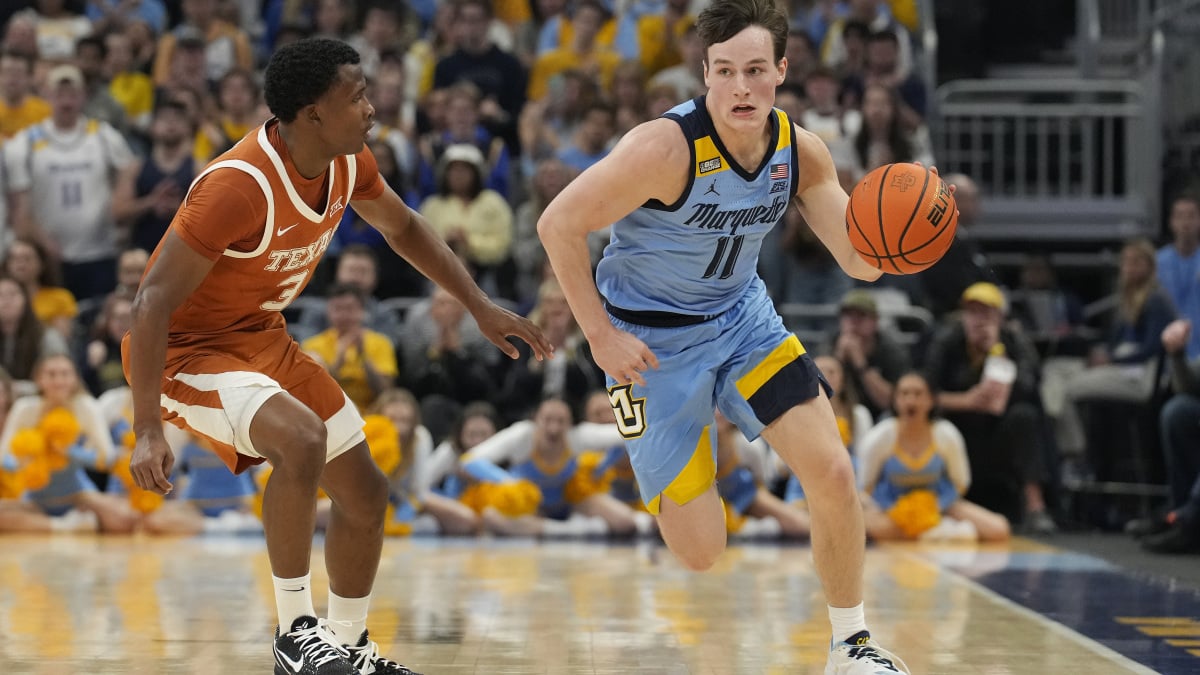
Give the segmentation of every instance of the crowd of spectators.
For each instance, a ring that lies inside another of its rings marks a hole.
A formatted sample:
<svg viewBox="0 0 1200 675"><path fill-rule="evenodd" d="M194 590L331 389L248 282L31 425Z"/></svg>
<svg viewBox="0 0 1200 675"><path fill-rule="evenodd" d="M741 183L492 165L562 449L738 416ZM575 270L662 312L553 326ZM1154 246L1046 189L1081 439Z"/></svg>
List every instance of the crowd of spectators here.
<svg viewBox="0 0 1200 675"><path fill-rule="evenodd" d="M553 360L502 359L454 297L432 287L348 207L319 273L287 314L293 336L332 373L365 412L398 387L410 391L433 443L451 442L479 401L492 405L500 428L532 418L547 397L560 398L582 420L589 396L605 385L536 238L537 216L566 184L605 155L624 132L703 92L703 52L694 24L704 0L361 0L38 0L12 3L0 44L0 219L4 234L0 294L0 360L17 396L35 393L33 365L48 355L68 354L92 396L123 386L119 348L140 274L194 179L211 160L269 117L260 90L261 70L274 47L312 35L344 39L359 50L377 120L369 144L386 181L441 234L492 296L534 319L557 349ZM1053 506L1064 458L1098 481L1122 473L1127 448L1112 445L1126 405L1174 394L1163 413L1161 438L1173 510L1146 530L1177 537L1159 549L1191 549L1200 538L1195 512L1200 445L1194 423L1200 332L1187 327L1200 320L1200 202L1185 194L1171 205L1169 243L1126 242L1110 311L1086 315L1078 295L1058 286L1048 261L1032 256L1018 285L1004 289L970 231L983 217L975 183L962 175L947 178L958 186L960 230L944 261L925 272L855 289L793 207L762 248L760 272L777 302L837 306L836 320L795 316L813 352L834 359L853 403L877 422L892 414L898 381L919 368L942 417L962 434L971 469L965 498L1035 532L1054 531ZM916 12L913 0L790 0L787 79L777 92L777 106L827 143L846 189L877 165L906 161L935 162L924 120L930 85L914 71ZM911 306L927 307L932 318L913 331L897 322ZM594 263L608 239L602 231L592 241ZM785 475L771 490L783 495Z"/></svg>

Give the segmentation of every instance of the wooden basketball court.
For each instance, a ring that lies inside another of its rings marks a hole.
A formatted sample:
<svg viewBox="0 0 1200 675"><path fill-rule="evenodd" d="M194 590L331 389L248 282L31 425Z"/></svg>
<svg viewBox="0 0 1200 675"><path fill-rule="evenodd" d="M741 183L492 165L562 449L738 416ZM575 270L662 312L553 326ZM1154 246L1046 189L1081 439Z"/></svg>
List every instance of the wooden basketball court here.
<svg viewBox="0 0 1200 675"><path fill-rule="evenodd" d="M550 675L640 673L706 675L822 673L828 629L826 612L807 546L736 544L708 574L686 572L659 543L550 542L417 538L388 540L369 622L373 635L389 655L428 675L523 673ZM867 559L868 620L881 643L901 654L915 674L1200 673L1200 595L1138 579L1097 559L1018 541L1003 547L894 545L869 548ZM269 638L275 622L270 574L263 542L257 537L170 539L53 536L41 538L7 537L0 540L0 669L3 675L79 673L271 673ZM318 609L325 605L326 584L319 556L312 572Z"/></svg>

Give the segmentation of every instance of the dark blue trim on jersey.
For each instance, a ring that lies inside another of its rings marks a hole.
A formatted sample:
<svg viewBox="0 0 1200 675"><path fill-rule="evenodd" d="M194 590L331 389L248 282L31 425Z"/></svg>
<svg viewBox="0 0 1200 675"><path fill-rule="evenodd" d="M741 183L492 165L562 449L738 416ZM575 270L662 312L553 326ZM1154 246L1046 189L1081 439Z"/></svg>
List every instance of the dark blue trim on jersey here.
<svg viewBox="0 0 1200 675"><path fill-rule="evenodd" d="M798 192L798 188L800 177L800 172L798 152L798 131L796 123L789 118L789 122L792 126L791 133L791 163L792 167L791 186L789 201L794 201Z"/></svg>
<svg viewBox="0 0 1200 675"><path fill-rule="evenodd" d="M681 128L687 142L690 158L690 163L688 172L687 183L680 196L674 203L667 205L657 199L647 200L641 207L661 211L672 212L677 211L687 202L694 184L697 160L695 147L696 127L692 112L685 116L669 113L665 113L662 117L675 121Z"/></svg>

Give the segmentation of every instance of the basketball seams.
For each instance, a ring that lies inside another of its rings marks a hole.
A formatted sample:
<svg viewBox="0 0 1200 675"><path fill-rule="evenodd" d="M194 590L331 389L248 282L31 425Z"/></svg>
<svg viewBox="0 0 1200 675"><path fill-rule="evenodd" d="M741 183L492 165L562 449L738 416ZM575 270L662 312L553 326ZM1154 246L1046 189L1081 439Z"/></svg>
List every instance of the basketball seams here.
<svg viewBox="0 0 1200 675"><path fill-rule="evenodd" d="M883 258L886 258L896 270L898 274L902 272L894 260L894 256L890 252L883 211L883 195L886 189L886 179L895 164L889 164L885 168L880 180L878 188L876 192L877 198L877 221L879 226L880 242L883 248Z"/></svg>
<svg viewBox="0 0 1200 675"><path fill-rule="evenodd" d="M904 245L904 241L907 234L913 223L915 217L921 210L924 205L925 196L928 188L931 171L927 168L924 172L924 179L921 191L917 199L914 204L913 209L905 225L901 228L897 243L900 258L907 264L918 264L908 260L906 256L908 252Z"/></svg>
<svg viewBox="0 0 1200 675"><path fill-rule="evenodd" d="M856 252L865 257L867 256L874 257L879 264L881 264L882 258L875 249L874 245L867 237L861 225L858 221L855 213L854 206L855 198L854 200L853 195L849 201L849 212L850 218L863 242L872 249L869 253L861 250L854 245L853 239L851 243Z"/></svg>

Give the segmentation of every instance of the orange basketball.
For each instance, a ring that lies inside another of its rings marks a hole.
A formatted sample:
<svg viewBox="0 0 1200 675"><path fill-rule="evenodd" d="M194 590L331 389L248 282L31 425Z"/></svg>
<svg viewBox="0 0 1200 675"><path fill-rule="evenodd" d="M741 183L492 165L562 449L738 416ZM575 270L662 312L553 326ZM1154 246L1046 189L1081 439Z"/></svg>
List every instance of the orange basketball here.
<svg viewBox="0 0 1200 675"><path fill-rule="evenodd" d="M930 169L910 163L898 163L881 166L867 174L851 191L846 216L849 237L853 247L861 257L873 266L891 274L912 274L928 268L943 256L953 242L958 218L958 213L954 198L945 182Z"/></svg>

